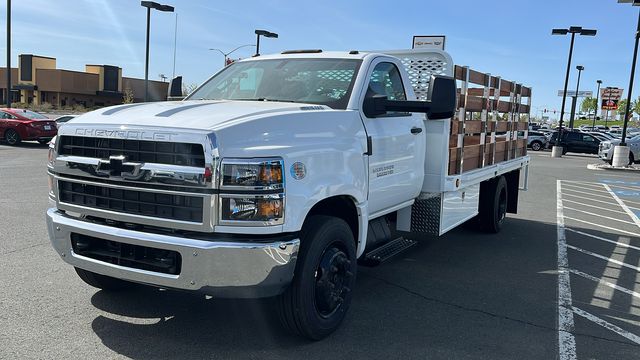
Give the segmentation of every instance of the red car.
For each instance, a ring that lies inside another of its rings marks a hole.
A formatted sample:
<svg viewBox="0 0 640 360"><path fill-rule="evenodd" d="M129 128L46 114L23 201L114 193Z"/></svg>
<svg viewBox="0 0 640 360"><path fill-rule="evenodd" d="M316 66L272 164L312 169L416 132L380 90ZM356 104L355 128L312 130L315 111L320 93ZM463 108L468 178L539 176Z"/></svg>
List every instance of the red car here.
<svg viewBox="0 0 640 360"><path fill-rule="evenodd" d="M56 122L43 115L26 109L4 108L0 108L0 138L3 138L10 145L16 145L25 140L35 140L42 144L49 142L53 137L57 135L57 129Z"/></svg>

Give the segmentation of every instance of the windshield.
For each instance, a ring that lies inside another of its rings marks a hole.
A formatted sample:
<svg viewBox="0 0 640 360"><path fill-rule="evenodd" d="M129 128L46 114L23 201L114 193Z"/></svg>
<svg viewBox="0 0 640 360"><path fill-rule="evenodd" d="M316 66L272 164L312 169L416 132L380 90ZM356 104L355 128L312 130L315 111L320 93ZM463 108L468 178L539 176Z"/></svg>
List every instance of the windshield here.
<svg viewBox="0 0 640 360"><path fill-rule="evenodd" d="M335 109L346 109L353 86L354 81L361 61L348 59L276 59L272 60L259 60L234 63L223 70L199 88L186 99L192 100L196 99L215 100L221 99L230 100L275 101L309 103L329 106Z"/></svg>

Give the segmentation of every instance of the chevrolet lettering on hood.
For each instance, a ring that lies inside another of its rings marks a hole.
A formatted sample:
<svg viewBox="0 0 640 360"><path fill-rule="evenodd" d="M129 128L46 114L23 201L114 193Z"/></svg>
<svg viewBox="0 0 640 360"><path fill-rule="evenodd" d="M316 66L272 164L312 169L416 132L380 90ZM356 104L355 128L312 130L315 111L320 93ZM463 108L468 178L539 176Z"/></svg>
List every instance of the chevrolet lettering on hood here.
<svg viewBox="0 0 640 360"><path fill-rule="evenodd" d="M143 131L139 130L118 130L77 128L79 129L75 129L75 134L81 136L101 137L125 139L143 140L164 141L171 141L173 135L177 135L176 133L151 131L147 130Z"/></svg>

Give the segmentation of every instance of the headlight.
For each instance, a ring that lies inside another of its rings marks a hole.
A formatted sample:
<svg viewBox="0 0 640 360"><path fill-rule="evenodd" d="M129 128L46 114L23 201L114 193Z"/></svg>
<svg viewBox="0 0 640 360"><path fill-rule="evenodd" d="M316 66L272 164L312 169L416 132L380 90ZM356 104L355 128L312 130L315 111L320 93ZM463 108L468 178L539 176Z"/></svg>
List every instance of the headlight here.
<svg viewBox="0 0 640 360"><path fill-rule="evenodd" d="M57 136L54 136L51 140L49 144L48 157L48 161L47 163L48 167L53 168L55 161L57 155L55 145L56 147L56 142Z"/></svg>
<svg viewBox="0 0 640 360"><path fill-rule="evenodd" d="M283 163L282 159L223 159L221 166L220 189L219 225L262 226L281 225L284 221L284 207L285 203Z"/></svg>
<svg viewBox="0 0 640 360"><path fill-rule="evenodd" d="M220 215L221 225L246 225L263 226L278 225L283 223L284 215L284 194L275 194L271 195L258 195L254 196L248 195L221 195L220 201L221 205L221 211Z"/></svg>
<svg viewBox="0 0 640 360"><path fill-rule="evenodd" d="M245 190L275 190L284 188L282 160L274 159L263 159L245 160L225 159L222 164L221 189L230 188Z"/></svg>
<svg viewBox="0 0 640 360"><path fill-rule="evenodd" d="M602 149L605 150L610 149L611 147L611 143L602 143Z"/></svg>

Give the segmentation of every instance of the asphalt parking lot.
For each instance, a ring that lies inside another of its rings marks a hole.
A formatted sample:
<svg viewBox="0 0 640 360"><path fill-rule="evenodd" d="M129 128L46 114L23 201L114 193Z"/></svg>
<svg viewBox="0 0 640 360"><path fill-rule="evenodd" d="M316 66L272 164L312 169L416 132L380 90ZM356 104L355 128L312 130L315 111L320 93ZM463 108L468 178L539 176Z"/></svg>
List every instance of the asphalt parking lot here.
<svg viewBox="0 0 640 360"><path fill-rule="evenodd" d="M637 359L640 345L640 175L632 173L587 170L586 164L599 162L594 156L567 155L561 159L551 159L548 152L532 153L530 191L521 193L519 213L509 217L502 234L482 235L461 227L440 238L419 238L420 244L399 257L376 268L360 268L354 301L345 323L335 334L317 343L291 337L281 330L267 302L220 300L188 293L141 288L119 293L102 292L85 285L52 249L47 238L44 215L47 204L47 181L45 175L46 146L26 143L14 149L0 144L0 359L113 358L155 359L166 358L256 359L399 358L422 359L551 359L575 355L577 359Z"/></svg>

